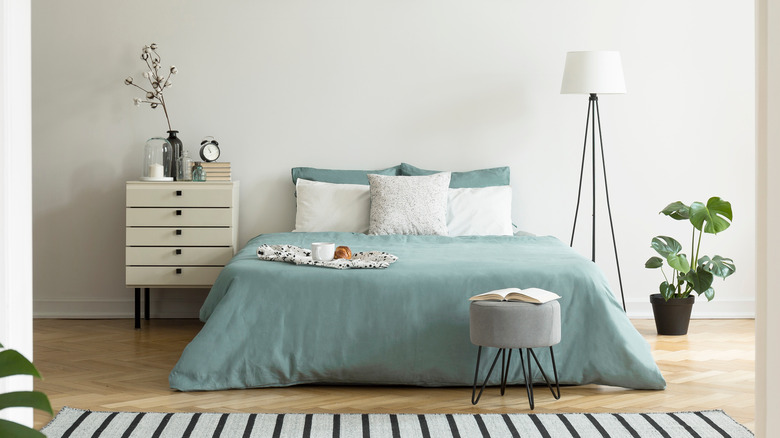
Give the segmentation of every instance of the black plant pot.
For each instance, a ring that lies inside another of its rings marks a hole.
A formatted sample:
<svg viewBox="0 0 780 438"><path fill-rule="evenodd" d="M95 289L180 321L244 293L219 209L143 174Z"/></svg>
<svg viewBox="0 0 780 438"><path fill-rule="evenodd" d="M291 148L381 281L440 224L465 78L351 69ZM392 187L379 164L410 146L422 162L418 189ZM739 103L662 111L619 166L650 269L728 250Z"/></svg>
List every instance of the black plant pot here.
<svg viewBox="0 0 780 438"><path fill-rule="evenodd" d="M661 294L650 294L650 301L652 305L658 335L683 335L687 334L692 309L695 299L695 295L691 295L687 298L683 299L671 299L666 302Z"/></svg>

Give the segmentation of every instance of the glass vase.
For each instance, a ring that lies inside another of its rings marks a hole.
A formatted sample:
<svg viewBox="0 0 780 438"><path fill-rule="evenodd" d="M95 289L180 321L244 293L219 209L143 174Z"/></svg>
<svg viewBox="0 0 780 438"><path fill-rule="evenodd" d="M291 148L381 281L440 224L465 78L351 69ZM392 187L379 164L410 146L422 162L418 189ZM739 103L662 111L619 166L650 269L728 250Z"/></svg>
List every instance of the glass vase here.
<svg viewBox="0 0 780 438"><path fill-rule="evenodd" d="M206 173L201 164L201 162L195 162L193 166L192 175L192 181L198 182L202 182L206 181Z"/></svg>
<svg viewBox="0 0 780 438"><path fill-rule="evenodd" d="M177 181L192 181L192 173L193 161L190 156L187 150L184 150L181 156L178 161L177 166Z"/></svg>
<svg viewBox="0 0 780 438"><path fill-rule="evenodd" d="M141 181L174 181L171 171L171 166L172 146L168 140L164 138L157 137L147 140L144 151L144 161L141 176Z"/></svg>
<svg viewBox="0 0 780 438"><path fill-rule="evenodd" d="M178 131L176 130L167 131L169 135L167 139L172 147L171 154L171 175L175 180L178 173L177 165L181 156L183 148L183 144L181 140L177 137Z"/></svg>

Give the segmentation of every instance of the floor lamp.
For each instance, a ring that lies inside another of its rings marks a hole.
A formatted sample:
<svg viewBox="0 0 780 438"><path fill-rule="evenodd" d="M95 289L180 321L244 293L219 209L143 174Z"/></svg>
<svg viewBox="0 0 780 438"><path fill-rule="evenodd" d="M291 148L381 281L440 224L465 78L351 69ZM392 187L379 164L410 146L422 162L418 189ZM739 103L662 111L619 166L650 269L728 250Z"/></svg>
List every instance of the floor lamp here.
<svg viewBox="0 0 780 438"><path fill-rule="evenodd" d="M598 102L598 94L625 94L626 90L621 61L620 53L616 51L585 51L567 53L561 90L561 94L589 94L589 100L577 202L571 238L570 247L573 244L582 191L583 176L590 129L592 148L592 259L595 263L596 245L596 139L597 127L601 154L601 160L604 178L604 187L608 213L622 302L625 312L626 308L610 204Z"/></svg>

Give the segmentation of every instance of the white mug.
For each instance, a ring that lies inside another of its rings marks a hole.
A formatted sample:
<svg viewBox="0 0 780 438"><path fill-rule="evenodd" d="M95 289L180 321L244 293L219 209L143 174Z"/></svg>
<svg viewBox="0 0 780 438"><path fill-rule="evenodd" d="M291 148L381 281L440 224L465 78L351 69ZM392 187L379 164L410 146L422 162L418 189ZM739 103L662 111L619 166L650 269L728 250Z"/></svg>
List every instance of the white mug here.
<svg viewBox="0 0 780 438"><path fill-rule="evenodd" d="M312 258L315 261L329 261L333 260L334 256L335 248L335 243L323 242L316 242L311 244L311 248Z"/></svg>

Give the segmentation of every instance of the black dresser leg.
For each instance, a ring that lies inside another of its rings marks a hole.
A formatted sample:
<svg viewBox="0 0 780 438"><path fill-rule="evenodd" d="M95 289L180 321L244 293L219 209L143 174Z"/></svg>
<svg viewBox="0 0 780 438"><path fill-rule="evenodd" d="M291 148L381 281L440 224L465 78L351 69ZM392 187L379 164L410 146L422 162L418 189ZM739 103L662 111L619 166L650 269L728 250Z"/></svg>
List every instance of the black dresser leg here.
<svg viewBox="0 0 780 438"><path fill-rule="evenodd" d="M135 327L136 329L140 329L140 293L141 289L139 288L135 288Z"/></svg>
<svg viewBox="0 0 780 438"><path fill-rule="evenodd" d="M145 321L150 319L150 288L145 288L144 291L145 294L144 301L145 310L144 308Z"/></svg>

